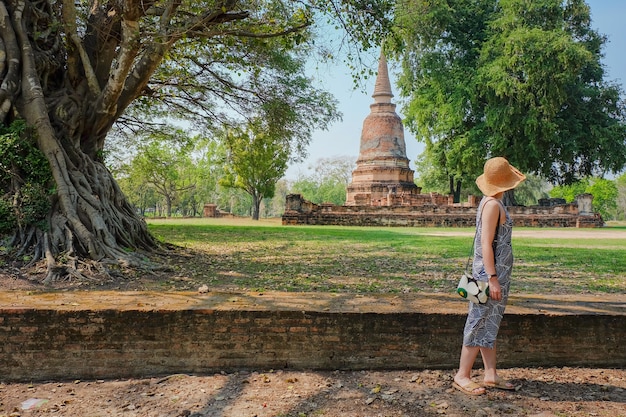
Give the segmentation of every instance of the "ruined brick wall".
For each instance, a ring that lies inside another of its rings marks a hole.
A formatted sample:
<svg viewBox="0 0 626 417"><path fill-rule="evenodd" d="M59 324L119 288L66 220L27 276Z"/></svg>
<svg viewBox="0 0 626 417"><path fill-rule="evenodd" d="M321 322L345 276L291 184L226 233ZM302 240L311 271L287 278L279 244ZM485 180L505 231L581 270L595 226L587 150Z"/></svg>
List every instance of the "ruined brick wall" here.
<svg viewBox="0 0 626 417"><path fill-rule="evenodd" d="M228 302L217 308L186 308L202 298L192 293L186 302L179 296L177 301L181 308L89 308L87 299L84 307L56 308L0 308L0 380L92 379L149 376L177 373L205 373L242 369L421 369L434 368L453 369L457 364L467 304L458 297L450 298L454 304L453 313L441 307L452 303L445 297L434 301L416 296L391 304L385 299L375 301L384 307L359 308L343 311L321 305L317 308L302 307L308 300L304 299L292 308L276 307L272 310L259 310L252 308L228 308ZM503 322L499 339L499 362L503 367L526 366L626 366L623 348L626 344L626 313L590 309L574 314L562 312L568 308L565 304L553 313L539 313L535 307L516 313L514 300ZM518 303L526 307L533 304L522 300ZM351 301L343 299L341 306Z"/></svg>
<svg viewBox="0 0 626 417"><path fill-rule="evenodd" d="M300 224L315 225L368 226L452 227L470 227L475 225L476 204L452 204L448 196L436 195L420 195L419 205L364 206L337 206L329 204L317 205L304 199L298 194L287 195L286 208L281 221L285 225L296 225ZM580 215L577 202L568 204L541 206L517 206L508 208L510 214L515 226L522 227L600 227L605 224L599 214ZM477 198L470 198L470 202L478 203Z"/></svg>

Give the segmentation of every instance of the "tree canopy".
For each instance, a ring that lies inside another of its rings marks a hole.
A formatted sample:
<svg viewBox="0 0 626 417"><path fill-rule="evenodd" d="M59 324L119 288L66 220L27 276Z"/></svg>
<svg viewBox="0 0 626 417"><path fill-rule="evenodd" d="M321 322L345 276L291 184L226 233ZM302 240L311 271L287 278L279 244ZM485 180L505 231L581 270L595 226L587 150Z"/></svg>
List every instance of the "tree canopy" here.
<svg viewBox="0 0 626 417"><path fill-rule="evenodd" d="M364 48L378 45L389 25L388 16L393 2L385 0L314 0L302 1L280 0L127 0L123 1L25 0L8 0L0 3L0 124L6 128L17 120L24 120L29 130L20 137L23 142L30 141L50 165L51 179L41 187L48 193L50 204L45 227L35 223L15 227L10 247L32 253L33 262L45 260L48 272L46 280L79 275L77 260L122 265L148 266L136 252L152 250L156 245L144 222L128 202L103 162L105 145L113 126L130 136L159 126L159 117L184 118L199 127L218 129L235 119L251 114L288 121L283 126L292 133L292 155L303 155L312 128L320 126L327 115L310 111L314 103L310 99L323 97L309 84L302 84L302 74L293 57L314 52L314 22L325 17L346 30L350 39ZM12 202L26 181L6 181L1 183L3 200ZM306 108L307 120L298 119L298 109ZM284 109L296 109L296 119L284 118L291 115Z"/></svg>
<svg viewBox="0 0 626 417"><path fill-rule="evenodd" d="M473 180L481 173L484 160L493 156L503 156L525 172L537 174L555 184L570 184L587 176L619 172L626 164L626 108L619 84L604 80L604 70L601 64L602 48L607 39L592 29L589 8L582 0L498 0L445 0L401 2L396 14L396 36L387 46L402 62L400 92L405 101L406 124L427 146L426 158L445 175L473 186Z"/></svg>
<svg viewBox="0 0 626 417"><path fill-rule="evenodd" d="M172 213L172 204L183 191L195 189L198 176L193 173L195 166L188 155L193 148L193 142L181 130L170 132L165 138L151 136L147 137L141 144L136 157L132 161L129 168L133 180L142 183L144 188L152 187L156 193L162 196L165 202L166 217L170 217Z"/></svg>
<svg viewBox="0 0 626 417"><path fill-rule="evenodd" d="M252 197L252 218L258 221L260 205L264 198L272 198L274 194L276 183L285 173L289 156L288 148L284 146L283 139L272 135L270 130L266 128L260 120L256 119L244 129L231 129L225 132L225 142L228 150L227 163L225 170L226 175L221 180L221 185L242 189Z"/></svg>

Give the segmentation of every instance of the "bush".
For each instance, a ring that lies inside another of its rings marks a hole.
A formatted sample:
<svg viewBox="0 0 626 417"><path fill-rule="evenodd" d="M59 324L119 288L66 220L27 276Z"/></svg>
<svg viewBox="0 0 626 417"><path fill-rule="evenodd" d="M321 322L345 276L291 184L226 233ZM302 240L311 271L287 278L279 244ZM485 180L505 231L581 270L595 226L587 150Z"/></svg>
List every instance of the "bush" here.
<svg viewBox="0 0 626 417"><path fill-rule="evenodd" d="M36 146L36 142L33 130L29 128L23 120L16 120L9 126L0 125L0 195L10 196L3 198L0 204L0 233L6 234L16 229L19 224L23 227L34 226L42 229L46 227L46 220L50 207L48 188L53 184L51 171L48 162L43 154Z"/></svg>
<svg viewBox="0 0 626 417"><path fill-rule="evenodd" d="M20 196L17 209L20 223L26 226L33 225L43 230L47 228L46 219L49 212L51 204L46 191L44 187L38 184L26 184L20 188Z"/></svg>
<svg viewBox="0 0 626 417"><path fill-rule="evenodd" d="M4 235L9 233L16 229L17 221L14 210L10 201L4 198L0 198L0 235Z"/></svg>

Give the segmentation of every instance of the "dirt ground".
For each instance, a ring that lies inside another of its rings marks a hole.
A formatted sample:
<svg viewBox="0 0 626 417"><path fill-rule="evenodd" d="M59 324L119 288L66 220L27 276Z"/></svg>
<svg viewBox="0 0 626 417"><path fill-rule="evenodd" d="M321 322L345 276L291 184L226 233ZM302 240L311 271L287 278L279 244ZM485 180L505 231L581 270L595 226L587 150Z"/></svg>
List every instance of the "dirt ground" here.
<svg viewBox="0 0 626 417"><path fill-rule="evenodd" d="M374 417L385 416L413 417L434 415L483 417L502 416L568 417L626 417L626 369L548 368L513 368L500 370L500 375L513 381L518 388L514 391L488 390L487 394L479 397L469 397L451 387L454 370L388 371L343 371L327 372L280 370L254 370L246 372L199 375L176 375L139 379L80 381L54 381L31 383L4 383L0 369L0 417L40 416L44 415L85 417L108 416L141 417L288 417L340 417ZM17 279L15 274L6 269L0 272L0 291L39 289L39 283L26 279ZM480 381L482 371L476 370L473 380ZM623 237L623 231L614 237Z"/></svg>
<svg viewBox="0 0 626 417"><path fill-rule="evenodd" d="M451 387L453 370L322 372L262 371L200 375L174 375L158 378L105 381L74 381L35 383L0 383L0 416L69 416L92 417L100 416L155 417L252 417L287 416L300 417L329 416L364 417L395 416L516 416L553 417L577 416L626 417L626 371L609 369L550 368L546 369L514 368L501 370L501 376L511 379L519 388L515 391L489 390L487 394L479 397L468 397ZM475 380L480 380L481 372L476 370Z"/></svg>

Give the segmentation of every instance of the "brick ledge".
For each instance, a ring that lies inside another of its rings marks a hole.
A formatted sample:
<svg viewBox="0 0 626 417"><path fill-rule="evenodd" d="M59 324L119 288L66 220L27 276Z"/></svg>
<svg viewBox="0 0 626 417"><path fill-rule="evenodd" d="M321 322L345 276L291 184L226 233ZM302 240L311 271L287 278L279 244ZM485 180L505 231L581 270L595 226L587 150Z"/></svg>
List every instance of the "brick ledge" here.
<svg viewBox="0 0 626 417"><path fill-rule="evenodd" d="M52 293L0 292L0 380L31 381L57 379L106 379L162 375L174 373L205 373L243 369L433 369L453 369L457 364L467 303L458 296L449 294L356 295L307 293L162 293L89 291ZM553 296L519 295L511 297L498 339L500 367L565 366L626 367L626 305L622 294Z"/></svg>

